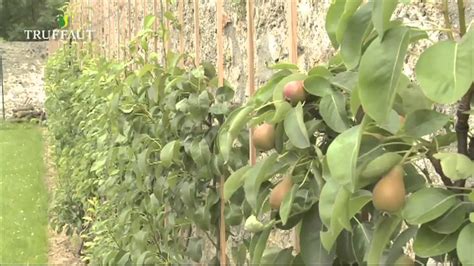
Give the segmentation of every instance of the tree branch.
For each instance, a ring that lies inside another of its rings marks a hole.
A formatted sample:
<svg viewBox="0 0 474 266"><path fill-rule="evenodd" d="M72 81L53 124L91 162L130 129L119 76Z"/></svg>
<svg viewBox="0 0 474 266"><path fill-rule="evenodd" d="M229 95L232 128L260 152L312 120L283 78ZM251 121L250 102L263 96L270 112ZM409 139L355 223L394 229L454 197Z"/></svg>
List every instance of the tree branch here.
<svg viewBox="0 0 474 266"><path fill-rule="evenodd" d="M457 109L457 121L455 127L456 134L457 138L457 152L466 156L470 157L468 150L468 143L469 121L470 113L469 115L471 99L474 89L474 83L473 83L467 93L462 97ZM455 186L464 187L465 183L465 180L459 180L455 182Z"/></svg>
<svg viewBox="0 0 474 266"><path fill-rule="evenodd" d="M471 97L472 99L472 93L474 90L474 84L473 82L469 91L462 97L457 109L457 122L455 126L456 133L458 142L457 148L458 152L467 156L468 156L468 146L467 139L468 141L469 123L468 125Z"/></svg>
<svg viewBox="0 0 474 266"><path fill-rule="evenodd" d="M443 0L443 14L445 22L445 27L448 29L452 29L452 27L449 16L448 0ZM448 31L447 33L448 37L450 40L454 40L454 37L452 31Z"/></svg>
<svg viewBox="0 0 474 266"><path fill-rule="evenodd" d="M471 160L474 160L474 136L471 136L470 139L468 151L469 156Z"/></svg>
<svg viewBox="0 0 474 266"><path fill-rule="evenodd" d="M441 178L445 186L453 186L453 184L452 182L444 173L441 166L440 160L437 159L433 157L433 153L431 151L427 153L427 157L433 166L435 170Z"/></svg>
<svg viewBox="0 0 474 266"><path fill-rule="evenodd" d="M458 8L458 12L460 31L460 37L461 37L466 33L466 29L465 14L464 0L458 0L457 3Z"/></svg>

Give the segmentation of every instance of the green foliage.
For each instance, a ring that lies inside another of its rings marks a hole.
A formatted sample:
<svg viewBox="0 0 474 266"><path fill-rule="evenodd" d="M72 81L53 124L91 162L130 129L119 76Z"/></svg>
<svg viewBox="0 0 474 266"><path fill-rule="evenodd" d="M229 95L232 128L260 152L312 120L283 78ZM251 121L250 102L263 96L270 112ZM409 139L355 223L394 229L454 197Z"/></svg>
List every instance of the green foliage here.
<svg viewBox="0 0 474 266"><path fill-rule="evenodd" d="M79 231L85 241L86 260L92 263L187 263L200 259L200 252L203 239L199 237L187 240L183 236L197 230L205 231L215 239L218 234L219 197L217 188L219 177L245 165L248 146L245 134L237 132L233 135L241 145L241 149L233 149L231 158L225 162L216 150L216 134L232 107L226 96L216 97L209 92L215 90L215 71L206 64L190 69L179 68L179 55L168 53L168 65L164 67L144 56L140 58L135 70L129 69L125 64L94 57L86 53L78 52L75 47L66 46L49 60L47 70L49 126L55 138L61 184L52 208L54 226L59 229L65 226L69 232ZM153 36L151 32L143 32L138 38L145 41ZM242 210L238 209L231 218L242 221ZM229 200L240 206L239 196Z"/></svg>
<svg viewBox="0 0 474 266"><path fill-rule="evenodd" d="M372 2L333 0L327 15L326 28L333 45L340 49L326 64L318 65L305 72L293 64L281 63L271 67L276 73L242 106L230 105L234 93L228 84L216 89L215 70L207 64L183 69L178 66L181 55L168 53L165 67L147 57L147 40L154 32L146 30L130 44L131 52L136 54L134 71L127 64L98 59L67 47L51 59L48 69L48 108L51 112L50 126L56 137L59 168L63 183L54 208L56 225L82 231L86 244L86 258L93 263L187 263L201 260L204 240L199 237L183 237L197 229L206 232L212 242L217 243L220 197L215 185L224 185L226 231L238 232L246 231L242 240L232 243L232 259L236 262L257 264L283 262L289 265L323 263L392 264L402 256L403 249L412 238L417 259L457 254L463 264L472 260L464 246L473 229L467 226L472 204L456 189L433 184L427 170L415 163L420 159L438 160L448 179L463 180L472 176L472 159L449 152L448 148L456 139L451 116L433 110L433 103L446 103L441 99L459 100L471 79L469 66L461 71L453 71L468 64L465 58L452 64L430 68L439 61L429 48L421 57L417 66L417 80L411 80L401 72L409 44L427 36L425 32L390 20L398 1ZM405 190L409 193L403 208L388 214L373 208L371 191L379 180L396 165L402 165ZM247 165L248 129L265 122L275 126L275 150L263 156L252 166ZM294 256L291 248L280 249L267 244L272 230L289 230L296 227L300 237L301 254ZM269 200L270 191L283 177L291 178L293 185L282 201L279 210L271 210ZM284 86L291 81L303 81L306 93L306 101L291 105L283 96ZM449 47L467 54L472 30L457 44L451 43ZM455 76L445 79L433 78L441 71ZM227 177L225 184L217 184L220 176ZM402 224L412 225L401 233Z"/></svg>
<svg viewBox="0 0 474 266"><path fill-rule="evenodd" d="M17 125L0 122L0 189L1 193L0 200L0 264L46 264L48 259L48 236L47 232L48 218L46 210L48 206L48 192L44 180L45 168L43 160L43 145L40 129L34 126L26 125Z"/></svg>
<svg viewBox="0 0 474 266"><path fill-rule="evenodd" d="M273 67L275 74L244 106L232 112L227 123L234 124L233 131L243 130L254 121L273 123L276 129L276 154L261 158L255 166L242 168L226 183L234 192L243 187L254 217L268 217L267 199L270 192L264 185L272 177L291 176L295 184L286 195L278 212L271 212L270 216L276 228L287 230L294 227L299 228L302 261L308 265L316 261L349 263L392 264L403 255L403 248L413 238L420 257L433 257L445 255L455 249L459 231L468 219L469 212L461 192L445 187L433 187L426 170L420 168L414 161L434 155L433 160L439 159L443 171L452 181L472 177L472 158L450 152L446 149L453 141L452 117L432 109L434 103L444 103L440 98L429 96L431 92L448 97L454 91L442 90L436 86L449 86L440 79L430 79L430 86L424 86L422 81L408 79L401 71L409 44L427 36L422 30L411 28L390 19L398 1L377 1L362 5L359 1L332 1L327 15L326 28L333 45L340 50L327 64L316 66L306 73L289 64L281 63ZM372 195L371 191L377 181L398 164L403 165L405 188L409 193L404 208L392 214L386 214L374 209L371 203ZM294 80L302 80L309 95L304 103L293 106L285 102L282 92L285 84ZM458 100L466 92L467 80L471 81L470 68L464 61L471 57L466 55L457 65L462 71L443 69L443 73L454 73L462 80L466 80L453 99ZM417 71L428 77L435 76L439 68L423 68L438 61L428 49L421 57ZM218 134L227 143L219 142L219 150L228 153L233 139L226 137L230 133L223 126ZM264 253L283 258L284 250L277 251L269 245ZM401 222L415 225L399 234ZM289 164L281 170L272 172L272 167L281 168L285 156ZM472 33L468 33L461 42L466 48ZM426 140L428 136L434 138L433 142Z"/></svg>

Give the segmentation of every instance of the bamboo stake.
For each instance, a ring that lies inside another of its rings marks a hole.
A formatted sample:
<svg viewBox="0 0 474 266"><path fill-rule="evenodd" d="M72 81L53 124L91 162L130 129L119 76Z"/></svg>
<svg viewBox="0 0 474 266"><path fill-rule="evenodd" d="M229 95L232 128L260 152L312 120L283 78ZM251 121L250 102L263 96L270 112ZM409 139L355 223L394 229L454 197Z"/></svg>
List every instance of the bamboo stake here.
<svg viewBox="0 0 474 266"><path fill-rule="evenodd" d="M122 6L121 4L121 0L118 0L117 5L117 40L117 59L120 60L120 22L122 13L121 10Z"/></svg>
<svg viewBox="0 0 474 266"><path fill-rule="evenodd" d="M196 55L195 56L195 64L196 66L200 64L201 62L201 53L200 48L201 50L200 37L200 29L199 6L199 2L200 1L196 0L194 2L194 23L195 51Z"/></svg>
<svg viewBox="0 0 474 266"><path fill-rule="evenodd" d="M155 36L154 39L154 50L157 54L158 52L158 38L156 34L157 34L157 25L158 21L157 6L157 0L153 0L153 15L155 16L154 27Z"/></svg>
<svg viewBox="0 0 474 266"><path fill-rule="evenodd" d="M79 3L80 7L80 21L79 30L83 30L83 8L82 1L79 2L80 4ZM80 47L82 50L83 46L83 44L81 41L80 43Z"/></svg>
<svg viewBox="0 0 474 266"><path fill-rule="evenodd" d="M248 69L248 90L249 96L253 95L255 91L255 64L254 60L255 48L255 36L254 13L254 9L255 7L254 0L247 0L247 37ZM256 151L252 137L253 132L254 128L250 128L249 133L249 161L250 165L255 165L256 161Z"/></svg>
<svg viewBox="0 0 474 266"><path fill-rule="evenodd" d="M290 62L294 64L297 64L297 14L297 6L298 0L293 0L289 1L288 15L288 19L289 39L289 48Z"/></svg>
<svg viewBox="0 0 474 266"><path fill-rule="evenodd" d="M224 86L224 62L223 39L223 0L217 0L217 58L218 80L218 86ZM227 244L226 241L226 237L225 210L224 191L223 191L225 179L223 175L222 177L221 175L219 184L220 196L220 224L219 229L220 259L220 265L226 265L226 248Z"/></svg>
<svg viewBox="0 0 474 266"><path fill-rule="evenodd" d="M99 27L99 33L101 33L97 35L101 37L98 37L99 47L99 55L101 56L103 55L103 51L104 31L103 32L105 13L104 15L103 6L103 0L99 0L98 11L99 14L101 18L100 20Z"/></svg>
<svg viewBox="0 0 474 266"><path fill-rule="evenodd" d="M163 14L163 17L165 20L165 24L166 30L168 33L168 38L165 39L165 51L168 52L170 51L171 42L170 41L171 32L169 20L164 16L165 13L169 10L168 1L165 0L164 3L164 9L162 10ZM166 57L167 55L165 54L164 56Z"/></svg>
<svg viewBox="0 0 474 266"><path fill-rule="evenodd" d="M290 0L289 5L287 11L287 16L289 41L289 52L290 62L297 65L297 29L298 31L297 22L297 8L298 0ZM293 244L296 253L300 253L300 241L299 236L297 230L293 229L292 231L293 239Z"/></svg>
<svg viewBox="0 0 474 266"><path fill-rule="evenodd" d="M127 3L127 22L128 26L126 30L126 37L127 43L131 41L132 37L132 23L131 8L132 8L131 4L131 0L128 0ZM131 60L132 59L132 55L130 53L127 58L127 60ZM126 50L127 52L127 49ZM133 66L132 67L133 69Z"/></svg>
<svg viewBox="0 0 474 266"><path fill-rule="evenodd" d="M184 0L178 0L178 17L179 23L181 28L179 32L179 52L180 54L184 54L185 49L184 46L184 5Z"/></svg>

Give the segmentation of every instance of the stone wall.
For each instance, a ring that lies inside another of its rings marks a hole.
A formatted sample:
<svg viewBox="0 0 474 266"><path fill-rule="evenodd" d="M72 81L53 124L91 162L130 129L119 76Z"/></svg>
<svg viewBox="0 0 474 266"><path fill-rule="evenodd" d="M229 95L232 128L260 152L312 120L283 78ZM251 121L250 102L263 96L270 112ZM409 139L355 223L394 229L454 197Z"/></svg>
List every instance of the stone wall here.
<svg viewBox="0 0 474 266"><path fill-rule="evenodd" d="M21 108L27 106L31 106L36 110L42 110L45 101L44 82L44 67L47 57L47 42L6 42L0 41L0 53L3 58L3 77L5 109L7 118L11 118L14 109ZM0 102L0 116L2 111Z"/></svg>
<svg viewBox="0 0 474 266"><path fill-rule="evenodd" d="M273 73L267 66L282 61L287 61L289 54L287 40L287 18L285 9L289 0L256 0L255 22L256 26L256 74L257 84L263 84ZM298 64L302 70L308 70L315 65L325 63L330 56L335 52L325 31L325 21L326 13L330 5L330 0L299 0L298 9ZM243 100L245 95L247 80L247 60L246 37L247 30L246 17L246 0L227 0L225 4L226 23L224 30L225 63L226 79L236 87L238 99ZM413 68L416 63L417 56L433 42L447 38L446 32L438 30L445 28L441 0L413 0L411 1L401 1L395 13L393 18L401 19L407 24L420 27L428 30L429 40L424 40L412 46L406 61L404 72L413 78ZM201 57L203 61L216 62L216 0L199 0L200 4ZM195 49L193 26L193 0L187 0L185 3L184 22L185 50L192 55ZM457 7L454 0L450 0L449 5L451 22L458 28ZM471 21L473 17L473 6L471 0L466 0L466 21ZM177 42L173 41L173 47L177 49ZM175 35L174 40L179 40Z"/></svg>

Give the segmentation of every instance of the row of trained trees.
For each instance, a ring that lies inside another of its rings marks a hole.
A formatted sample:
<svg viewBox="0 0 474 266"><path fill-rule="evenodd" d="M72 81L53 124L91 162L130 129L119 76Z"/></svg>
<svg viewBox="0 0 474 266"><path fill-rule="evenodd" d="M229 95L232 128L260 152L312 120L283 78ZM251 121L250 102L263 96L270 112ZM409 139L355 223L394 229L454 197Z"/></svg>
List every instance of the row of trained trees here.
<svg viewBox="0 0 474 266"><path fill-rule="evenodd" d="M54 227L68 233L79 232L84 242L83 255L86 262L109 264L169 264L205 261L216 264L289 265L344 264L350 263L380 265L426 263L429 258L442 262L473 264L472 240L474 236L474 192L465 182L474 176L474 140L469 119L473 91L474 31L465 24L463 2L459 1L460 32L451 30L450 39L433 44L419 56L413 80L407 77L402 70L409 45L429 37L424 30L404 25L401 21L391 20L398 1L353 1L335 0L327 12L326 30L337 53L326 62L304 70L293 64L282 63L272 66L275 74L244 104L233 103L234 90L228 82L221 82L213 66L206 63L185 67L181 62L188 56L169 51L163 59L149 49L150 40L167 30L165 20L176 20L171 13L161 18L158 34L153 28L155 17L146 16L143 30L127 45L128 53L133 55L129 61L117 61L100 57L74 43L66 45L50 58L46 71L48 123L55 145L60 182L52 210ZM284 248L272 246L268 240L272 232L292 229L298 237L295 244ZM250 140L261 153L255 165L248 165ZM442 113L435 106L458 103L456 114ZM253 127L251 140L248 132Z"/></svg>

